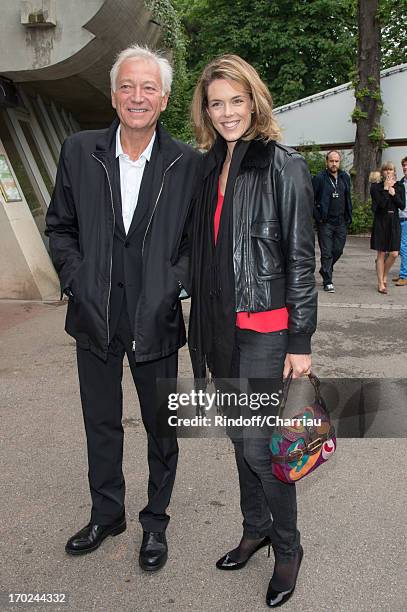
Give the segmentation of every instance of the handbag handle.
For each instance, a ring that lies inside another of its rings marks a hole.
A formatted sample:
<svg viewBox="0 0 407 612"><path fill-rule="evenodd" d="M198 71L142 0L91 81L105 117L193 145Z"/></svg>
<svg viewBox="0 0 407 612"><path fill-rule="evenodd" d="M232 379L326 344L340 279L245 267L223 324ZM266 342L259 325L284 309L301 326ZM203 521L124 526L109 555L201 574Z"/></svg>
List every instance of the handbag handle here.
<svg viewBox="0 0 407 612"><path fill-rule="evenodd" d="M283 396L280 405L278 417L279 416L280 418L285 407L288 396L289 389L292 381L293 376L293 372L291 369L289 374L283 381ZM320 381L318 377L312 372L308 373L308 378L314 388L316 402L321 403L320 388Z"/></svg>

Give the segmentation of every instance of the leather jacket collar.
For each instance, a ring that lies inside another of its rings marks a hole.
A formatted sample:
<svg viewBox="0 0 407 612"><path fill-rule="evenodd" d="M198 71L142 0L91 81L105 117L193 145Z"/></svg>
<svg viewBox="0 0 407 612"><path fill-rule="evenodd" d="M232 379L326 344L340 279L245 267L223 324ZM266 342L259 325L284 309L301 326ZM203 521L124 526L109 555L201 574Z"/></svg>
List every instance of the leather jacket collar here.
<svg viewBox="0 0 407 612"><path fill-rule="evenodd" d="M252 168L267 168L269 165L274 153L275 141L266 141L263 139L253 139L250 143L241 163L241 170ZM203 178L206 178L215 168L223 163L226 153L226 142L219 134L214 144L205 157Z"/></svg>

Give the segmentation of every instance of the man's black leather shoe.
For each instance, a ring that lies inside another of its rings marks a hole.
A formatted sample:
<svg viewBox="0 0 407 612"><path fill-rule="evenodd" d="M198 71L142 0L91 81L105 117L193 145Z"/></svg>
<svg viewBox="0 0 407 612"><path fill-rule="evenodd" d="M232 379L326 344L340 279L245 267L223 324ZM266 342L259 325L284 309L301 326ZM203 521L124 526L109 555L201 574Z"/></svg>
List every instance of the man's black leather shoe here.
<svg viewBox="0 0 407 612"><path fill-rule="evenodd" d="M69 554L74 555L79 555L91 552L97 549L106 537L118 535L126 530L126 519L124 513L117 521L109 525L99 525L91 522L69 539L65 547L65 551Z"/></svg>
<svg viewBox="0 0 407 612"><path fill-rule="evenodd" d="M165 532L145 532L144 530L142 543L139 556L139 563L141 568L146 571L156 571L162 568L166 564L168 553L168 549Z"/></svg>

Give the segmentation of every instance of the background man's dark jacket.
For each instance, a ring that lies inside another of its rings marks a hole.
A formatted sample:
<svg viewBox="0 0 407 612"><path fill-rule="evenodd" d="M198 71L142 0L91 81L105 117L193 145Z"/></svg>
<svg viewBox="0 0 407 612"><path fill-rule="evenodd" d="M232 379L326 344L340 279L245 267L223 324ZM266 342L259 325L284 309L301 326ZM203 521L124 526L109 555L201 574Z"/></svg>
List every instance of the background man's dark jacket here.
<svg viewBox="0 0 407 612"><path fill-rule="evenodd" d="M113 143L119 122L117 118L108 129L80 132L67 139L62 148L55 187L46 219L52 259L60 279L62 292L69 288L73 295L69 302L65 329L75 339L101 357L106 359L110 336L109 324L113 241L115 221L115 188ZM151 195L151 207L142 245L142 283L133 324L135 355L137 361L146 361L169 355L186 343L186 336L179 297L179 282L188 289L188 259L183 230L191 203L196 171L200 155L189 146L172 139L161 126L157 125L158 152Z"/></svg>
<svg viewBox="0 0 407 612"><path fill-rule="evenodd" d="M329 174L327 170L323 170L313 177L312 181L313 185L315 202L314 211L314 217L317 223L327 221L329 214L329 209L331 201L331 196L334 190L334 188L329 178ZM342 170L338 170L338 179L343 181L345 188L345 212L344 219L346 224L350 224L352 220L351 184L349 174Z"/></svg>

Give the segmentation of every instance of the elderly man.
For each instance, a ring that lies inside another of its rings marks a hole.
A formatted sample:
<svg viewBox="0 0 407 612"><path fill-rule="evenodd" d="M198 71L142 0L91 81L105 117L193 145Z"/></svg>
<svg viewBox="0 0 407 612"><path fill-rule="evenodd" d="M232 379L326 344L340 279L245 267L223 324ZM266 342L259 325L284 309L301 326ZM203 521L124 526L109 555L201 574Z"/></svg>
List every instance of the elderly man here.
<svg viewBox="0 0 407 612"><path fill-rule="evenodd" d="M60 279L62 290L69 298L65 330L76 339L79 381L87 444L92 508L90 522L66 542L66 552L75 556L96 550L106 537L118 535L126 529L125 504L125 483L122 470L123 438L122 415L122 386L123 358L126 353L138 395L143 423L147 433L149 475L147 504L139 514L143 535L139 559L142 570L159 570L167 560L166 528L169 520L166 510L170 500L176 472L178 449L175 432L160 435L157 378L177 378L177 350L185 344L186 338L179 295L182 288L188 286L188 262L183 226L188 214L199 155L190 147L171 138L157 121L168 104L173 70L166 59L145 48L134 46L121 52L111 70L112 104L118 116L107 130L81 132L67 139L62 148L55 188L47 216L47 230L52 258Z"/></svg>
<svg viewBox="0 0 407 612"><path fill-rule="evenodd" d="M315 202L314 209L314 217L317 224L318 238L321 255L321 267L319 271L323 281L323 287L326 292L335 293L335 288L333 282L333 267L341 256L345 245L347 233L347 227L352 221L351 183L349 175L344 171L340 169L341 155L339 151L333 150L326 153L326 170L319 173L313 178L314 198Z"/></svg>

